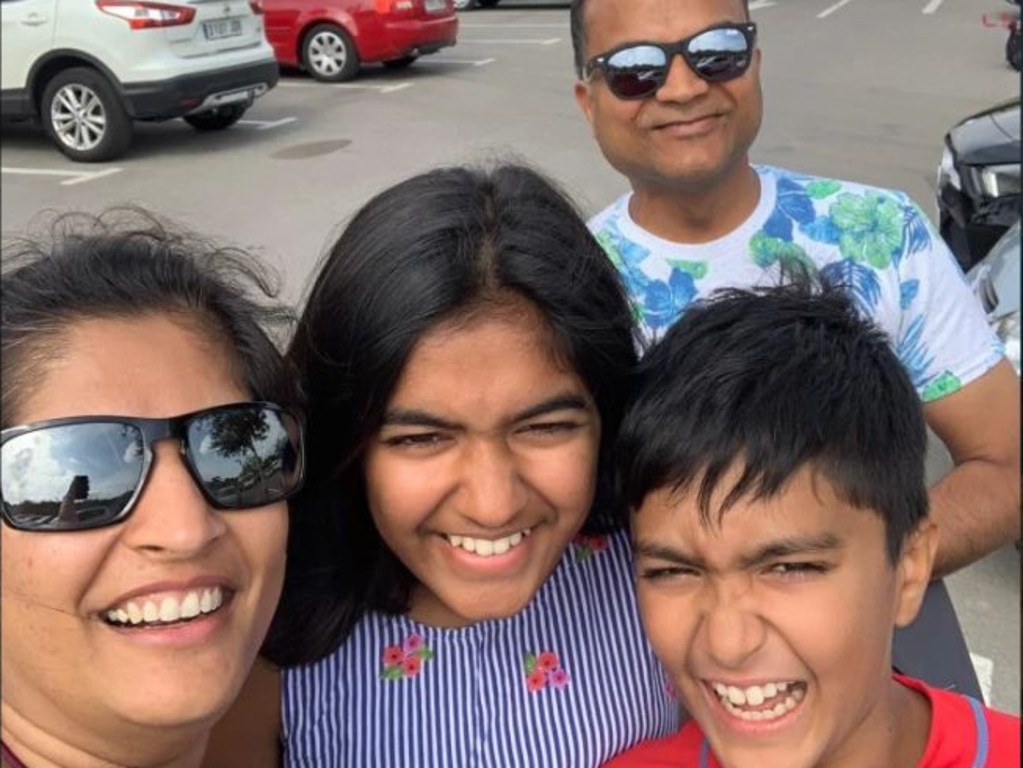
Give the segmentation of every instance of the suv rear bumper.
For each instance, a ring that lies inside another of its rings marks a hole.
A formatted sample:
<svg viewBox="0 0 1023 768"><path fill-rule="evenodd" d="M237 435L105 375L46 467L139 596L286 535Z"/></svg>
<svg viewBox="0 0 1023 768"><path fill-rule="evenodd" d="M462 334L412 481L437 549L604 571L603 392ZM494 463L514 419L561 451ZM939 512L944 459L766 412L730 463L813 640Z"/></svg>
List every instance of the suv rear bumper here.
<svg viewBox="0 0 1023 768"><path fill-rule="evenodd" d="M250 102L275 86L279 77L279 67L275 59L263 62L152 82L122 84L120 91L129 115L136 119L169 119L179 117L206 106L210 108L225 103Z"/></svg>

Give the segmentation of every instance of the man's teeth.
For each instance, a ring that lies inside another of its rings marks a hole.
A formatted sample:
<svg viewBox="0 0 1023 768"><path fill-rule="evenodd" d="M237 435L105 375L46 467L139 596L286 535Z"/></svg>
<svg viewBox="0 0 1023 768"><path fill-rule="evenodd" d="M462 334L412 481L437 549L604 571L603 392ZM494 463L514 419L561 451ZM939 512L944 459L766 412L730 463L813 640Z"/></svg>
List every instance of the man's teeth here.
<svg viewBox="0 0 1023 768"><path fill-rule="evenodd" d="M514 533L509 536L497 539L486 539L455 535L446 535L445 537L453 547L457 547L481 557L487 557L504 554L519 544L524 538L530 534L531 528Z"/></svg>
<svg viewBox="0 0 1023 768"><path fill-rule="evenodd" d="M794 709L805 696L806 688L805 683L781 681L741 688L717 682L712 683L712 687L726 709L732 714L744 720L755 721L773 720ZM758 709L747 709L752 706Z"/></svg>
<svg viewBox="0 0 1023 768"><path fill-rule="evenodd" d="M117 608L107 611L105 618L111 623L120 625L163 624L189 620L201 615L215 612L224 602L223 588L217 587L188 591L182 595L166 595L159 599L139 601L132 600Z"/></svg>

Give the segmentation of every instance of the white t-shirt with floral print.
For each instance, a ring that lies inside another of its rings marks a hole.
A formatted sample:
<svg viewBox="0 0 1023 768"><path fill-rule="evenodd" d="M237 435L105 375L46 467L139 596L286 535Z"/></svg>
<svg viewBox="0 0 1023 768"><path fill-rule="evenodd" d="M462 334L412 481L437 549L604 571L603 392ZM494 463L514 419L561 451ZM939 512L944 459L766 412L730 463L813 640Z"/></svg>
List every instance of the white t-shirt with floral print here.
<svg viewBox="0 0 1023 768"><path fill-rule="evenodd" d="M948 395L986 372L1002 359L1004 352L952 254L917 206L902 192L810 176L768 166L755 166L762 184L759 205L742 225L722 239L697 245L679 244L656 237L636 224L628 214L629 192L590 220L590 227L623 275L642 332L649 341L658 339L690 303L720 288L771 285L779 281L781 265L794 262L851 287L857 305L886 332L924 402Z"/></svg>

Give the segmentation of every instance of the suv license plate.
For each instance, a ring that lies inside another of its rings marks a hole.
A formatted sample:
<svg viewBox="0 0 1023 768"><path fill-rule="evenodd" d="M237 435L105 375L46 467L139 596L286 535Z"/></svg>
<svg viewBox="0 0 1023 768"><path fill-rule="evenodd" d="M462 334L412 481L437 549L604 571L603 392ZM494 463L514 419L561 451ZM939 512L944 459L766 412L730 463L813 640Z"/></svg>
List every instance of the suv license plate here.
<svg viewBox="0 0 1023 768"><path fill-rule="evenodd" d="M446 7L446 0L425 0L424 5L426 11L432 13L443 12Z"/></svg>
<svg viewBox="0 0 1023 768"><path fill-rule="evenodd" d="M203 23L203 28L206 39L213 40L242 35L242 23L240 19L228 19L226 20L208 21Z"/></svg>

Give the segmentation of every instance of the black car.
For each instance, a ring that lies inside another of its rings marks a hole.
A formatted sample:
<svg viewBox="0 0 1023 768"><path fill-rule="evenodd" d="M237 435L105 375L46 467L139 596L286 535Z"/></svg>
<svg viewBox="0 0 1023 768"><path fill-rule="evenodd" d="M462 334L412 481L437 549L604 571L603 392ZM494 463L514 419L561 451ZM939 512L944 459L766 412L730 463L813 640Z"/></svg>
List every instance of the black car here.
<svg viewBox="0 0 1023 768"><path fill-rule="evenodd" d="M945 137L945 146L938 172L938 203L941 234L965 270L981 259L998 239L1020 216L1020 184L1021 162L1020 127L1020 98L1015 98L968 117L953 127Z"/></svg>

